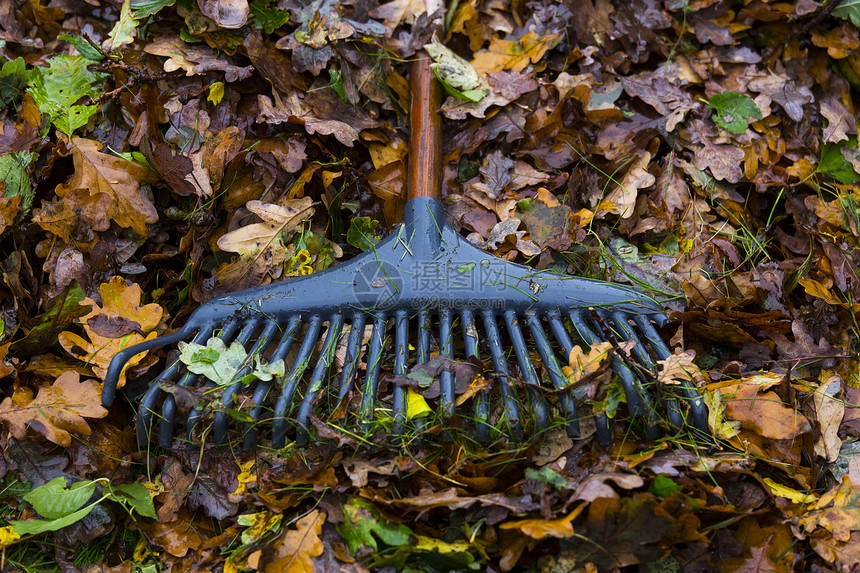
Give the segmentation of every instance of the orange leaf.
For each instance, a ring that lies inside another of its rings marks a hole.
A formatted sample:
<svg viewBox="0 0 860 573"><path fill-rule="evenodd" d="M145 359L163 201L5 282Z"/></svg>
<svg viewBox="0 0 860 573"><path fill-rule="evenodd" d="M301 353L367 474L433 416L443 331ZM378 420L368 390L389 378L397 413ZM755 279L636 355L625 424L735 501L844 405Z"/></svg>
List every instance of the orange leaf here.
<svg viewBox="0 0 860 573"><path fill-rule="evenodd" d="M61 345L73 356L88 363L99 378L104 379L108 365L115 354L125 347L156 337L154 330L160 322L163 312L161 307L155 303L140 307L141 289L137 284L127 285L123 277L113 277L109 282L101 285L100 290L103 307L99 306L93 299L87 298L80 304L92 307L93 311L77 320L83 325L89 341L71 332L61 332L58 338ZM139 353L128 362L120 376L119 388L125 385L125 372L128 367L139 364L146 353Z"/></svg>
<svg viewBox="0 0 860 573"><path fill-rule="evenodd" d="M525 535L534 539L542 539L546 537L555 537L564 538L572 536L575 533L571 522L576 518L587 505L586 503L582 503L575 509L568 516L554 520L532 519L521 520L503 523L498 527L501 529L514 529L518 530Z"/></svg>
<svg viewBox="0 0 860 573"><path fill-rule="evenodd" d="M322 554L324 547L319 537L327 514L314 510L297 522L295 530L288 530L280 539L279 545L274 549L275 554L262 570L265 573L313 573L316 569L312 558Z"/></svg>
<svg viewBox="0 0 860 573"><path fill-rule="evenodd" d="M13 396L5 398L0 405L0 420L8 426L13 436L19 440L24 440L28 426L52 442L65 447L71 444L71 431L89 436L92 430L84 418L103 418L108 414L107 410L101 406L100 394L101 390L99 382L92 380L80 381L79 375L73 371L68 371L57 379L51 386L42 386L34 399L30 388L18 389Z"/></svg>

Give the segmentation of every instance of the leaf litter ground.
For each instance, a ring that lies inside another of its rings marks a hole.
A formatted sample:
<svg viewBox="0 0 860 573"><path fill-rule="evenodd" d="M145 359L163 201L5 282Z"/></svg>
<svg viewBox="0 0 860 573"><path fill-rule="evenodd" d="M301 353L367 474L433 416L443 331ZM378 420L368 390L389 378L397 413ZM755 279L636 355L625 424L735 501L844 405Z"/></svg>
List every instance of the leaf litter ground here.
<svg viewBox="0 0 860 573"><path fill-rule="evenodd" d="M425 439L402 448L371 445L339 424L360 397L315 413L313 446L249 452L202 443L138 449L131 424L136 398L165 351L137 356L123 374L130 403L103 410L98 397L106 365L120 348L179 326L192 310L216 294L321 271L376 244L397 223L405 192L409 60L430 40L423 2L220 0L108 0L97 3L11 1L0 8L4 60L0 69L0 257L0 351L3 503L0 566L3 570L164 571L485 570L597 571L644 566L649 570L847 570L860 563L860 472L855 441L860 432L857 338L860 157L855 103L860 83L860 11L853 2L770 4L762 2L458 2L447 16L447 34L434 45L436 74L446 84L444 194L448 215L466 239L501 257L543 269L634 284L661 300L674 320L662 331L675 353L660 365L658 384L694 383L708 403L713 444L673 431L650 441L631 423L607 362L615 347L574 348L563 371L583 404L611 413L617 442L604 450L587 430L574 442L559 429L519 447L499 439L487 450L460 435L444 443L433 425L440 370L454 372L460 409L483 390L498 392L491 367L434 358L403 376L385 378L378 406L384 409L395 384L408 387L408 417L426 425ZM245 350L208 344L186 349L183 360L214 381L247 365L258 376L280 377L279 365L247 364ZM165 384L181 409L212 413L217 393Z"/></svg>

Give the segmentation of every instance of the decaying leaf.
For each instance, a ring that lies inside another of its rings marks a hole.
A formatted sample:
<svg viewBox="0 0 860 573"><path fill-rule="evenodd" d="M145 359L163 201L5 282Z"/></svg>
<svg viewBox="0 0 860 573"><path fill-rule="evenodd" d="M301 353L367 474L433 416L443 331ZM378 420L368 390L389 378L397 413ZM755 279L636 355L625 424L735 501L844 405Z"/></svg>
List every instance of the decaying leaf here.
<svg viewBox="0 0 860 573"><path fill-rule="evenodd" d="M324 547L319 537L326 515L318 510L313 510L296 522L296 529L288 529L276 543L272 553L268 555L261 570L266 573L279 573L283 572L298 573L310 573L316 570L312 559L322 554Z"/></svg>

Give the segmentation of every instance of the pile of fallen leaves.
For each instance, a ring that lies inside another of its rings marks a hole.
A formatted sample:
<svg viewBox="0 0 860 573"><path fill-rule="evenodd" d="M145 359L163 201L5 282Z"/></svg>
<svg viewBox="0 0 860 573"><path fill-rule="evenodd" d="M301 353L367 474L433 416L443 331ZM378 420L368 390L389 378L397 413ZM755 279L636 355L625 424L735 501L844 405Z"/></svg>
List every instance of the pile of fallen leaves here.
<svg viewBox="0 0 860 573"><path fill-rule="evenodd" d="M561 432L484 450L465 440L429 441L402 448L348 439L319 422L312 446L250 451L175 440L172 448L137 443L132 420L147 378L167 357L165 349L137 355L122 375L128 401L105 410L99 397L107 366L119 349L175 329L202 303L216 295L321 271L370 248L398 223L405 196L410 61L432 38L423 2L348 0L8 0L0 3L0 375L2 379L0 570L160 571L489 570L595 571L642 565L649 571L850 570L860 562L860 372L858 368L860 157L855 99L860 88L860 9L856 2L672 0L660 2L462 0L451 4L442 43L469 64L444 101L444 201L450 220L466 239L497 256L541 269L633 284L670 308L671 323L661 331L676 353L662 364L657 384L694 383L709 407L712 439L670 431L653 441L627 422L616 392L615 446L603 449L587 431L575 442ZM618 384L606 367L609 345L571 352L565 372L572 384ZM187 349L200 356L227 354L224 344ZM413 416L430 415L426 399L410 399ZM492 389L493 377L465 379L465 386Z"/></svg>

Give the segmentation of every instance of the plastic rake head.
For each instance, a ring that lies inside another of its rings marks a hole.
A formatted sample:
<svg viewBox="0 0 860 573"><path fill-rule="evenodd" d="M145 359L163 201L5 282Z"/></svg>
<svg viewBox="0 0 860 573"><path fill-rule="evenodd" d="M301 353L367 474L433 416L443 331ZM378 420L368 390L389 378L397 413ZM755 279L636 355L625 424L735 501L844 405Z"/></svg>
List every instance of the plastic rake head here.
<svg viewBox="0 0 860 573"><path fill-rule="evenodd" d="M394 442L400 443L425 431L428 417L409 417L409 388L386 383L381 395L380 373L384 370L402 378L414 364L424 364L437 354L455 360L473 357L488 364L492 386L482 388L458 410L455 373L445 367L438 373L439 395L435 402L436 419L450 439L454 427L465 429L477 442L489 442L501 429L510 440L523 441L562 419L569 436L579 436L580 407L562 369L573 346L609 340L618 348L634 343L629 357L620 351L611 353L610 366L621 380L630 416L643 419L649 438L657 435L661 424L707 432L707 411L696 389L688 385L656 387L654 362L671 354L655 329L667 319L652 299L633 290L608 283L551 274L497 259L465 241L446 221L441 202L422 196L407 203L403 224L373 250L326 271L213 299L196 310L181 330L122 350L111 362L104 385L103 404L113 404L120 372L131 357L141 352L187 340L203 345L214 336L228 345L238 341L249 357L228 384L216 385L175 358L156 377L140 402L137 420L138 435L145 443L157 428L161 445L171 446L181 424L192 442L211 427L211 440L221 445L238 438L247 450L265 442L278 450L294 439L300 446L310 442L315 415L358 435L378 438L380 427L388 428ZM202 400L205 406L181 415L171 386L210 391L218 400ZM255 360L270 363L285 360L285 374L264 381L254 376ZM608 446L611 437L607 420L598 414L596 421L598 441Z"/></svg>

